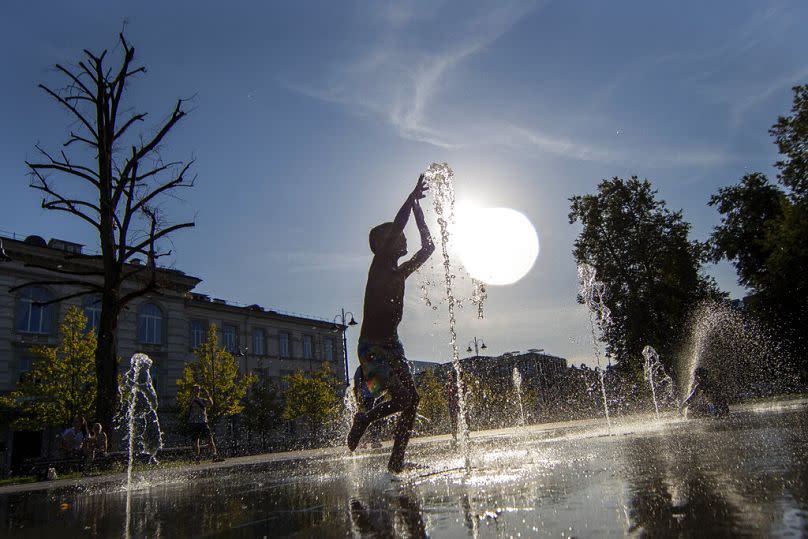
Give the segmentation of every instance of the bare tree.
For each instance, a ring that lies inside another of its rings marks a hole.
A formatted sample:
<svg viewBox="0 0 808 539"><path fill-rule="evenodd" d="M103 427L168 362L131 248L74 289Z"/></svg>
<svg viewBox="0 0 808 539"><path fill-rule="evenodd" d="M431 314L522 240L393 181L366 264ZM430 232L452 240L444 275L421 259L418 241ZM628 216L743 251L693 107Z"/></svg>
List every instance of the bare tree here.
<svg viewBox="0 0 808 539"><path fill-rule="evenodd" d="M187 176L192 162L165 162L160 155L160 146L168 134L186 115L184 100L179 99L170 115L149 136L131 135L132 127L146 120L147 113L134 113L122 107L130 78L146 71L145 67L133 67L135 49L119 34L122 56L116 68L105 65L106 49L98 56L84 49L84 59L70 69L57 64L55 69L68 80L64 87L56 89L40 84L40 88L67 110L73 119L69 136L58 154L35 146L42 159L39 163L25 161L30 171L31 187L44 193L42 208L68 213L83 220L98 232L101 255L73 255L72 262L58 267L44 267L60 274L58 278L27 283L12 290L31 285L68 285L71 292L52 301L56 302L95 293L101 297L101 314L95 360L98 384L96 407L97 418L105 425L111 426L116 404L118 367L117 348L118 318L124 306L136 298L160 288L161 274L156 261L171 252L158 249L158 242L176 230L194 226L193 221L170 225L164 218L159 204L163 198L179 188L192 186L195 178ZM134 257L145 257L145 264L132 264Z"/></svg>

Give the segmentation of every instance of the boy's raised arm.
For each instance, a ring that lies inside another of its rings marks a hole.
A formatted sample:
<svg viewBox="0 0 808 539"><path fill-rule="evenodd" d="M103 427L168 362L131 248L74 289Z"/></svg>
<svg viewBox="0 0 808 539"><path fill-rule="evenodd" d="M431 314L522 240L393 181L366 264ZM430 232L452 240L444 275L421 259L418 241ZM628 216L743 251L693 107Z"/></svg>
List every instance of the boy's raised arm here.
<svg viewBox="0 0 808 539"><path fill-rule="evenodd" d="M408 275L419 268L429 257L433 253L435 248L428 228L425 221L423 211L417 199L413 199L412 209L420 235L421 241L421 249L409 260L400 266L400 270L405 272Z"/></svg>
<svg viewBox="0 0 808 539"><path fill-rule="evenodd" d="M384 245L386 246L391 244L392 240L402 233L409 219L410 212L413 208L414 202L425 197L425 192L428 188L424 183L424 175L421 174L414 189L409 195L394 218L393 225L385 238Z"/></svg>

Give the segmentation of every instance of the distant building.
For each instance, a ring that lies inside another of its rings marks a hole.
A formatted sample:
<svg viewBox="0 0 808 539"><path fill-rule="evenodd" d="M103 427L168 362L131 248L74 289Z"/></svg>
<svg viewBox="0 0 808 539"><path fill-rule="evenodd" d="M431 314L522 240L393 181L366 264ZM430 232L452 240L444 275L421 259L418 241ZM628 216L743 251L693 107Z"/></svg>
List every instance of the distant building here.
<svg viewBox="0 0 808 539"><path fill-rule="evenodd" d="M118 354L122 358L121 371L128 369L128 359L136 352L146 353L154 361L152 372L161 402L171 405L177 392L176 380L182 376L184 363L195 361L194 349L205 340L209 325L216 323L220 344L236 355L242 373L256 372L282 387L284 376L299 370L310 371L318 369L323 361L330 362L336 375L344 383L345 377L341 332L346 328L331 321L265 309L258 305L239 306L192 291L202 280L173 269L159 268L158 272L162 287L159 294L148 294L131 302L119 317ZM56 345L58 341L57 327L67 307L72 304L82 307L91 326L98 326L100 307L97 296L86 296L44 306L36 305L77 291L75 287L40 284L9 292L10 288L34 281L46 282L66 278L61 274L47 269L59 266L75 268L92 267L98 261L82 254L82 245L56 239L46 242L37 235L23 240L2 238L6 259L0 260L0 394L5 394L14 389L20 377L30 369L34 357L30 350L31 345ZM0 460L0 469L9 467L8 453L19 446L15 461L31 453L38 454L34 449L43 439L35 433L11 433L7 424L0 426Z"/></svg>
<svg viewBox="0 0 808 539"><path fill-rule="evenodd" d="M442 365L435 362L423 361L419 361L409 360L413 376L417 376L423 373L428 370L434 370Z"/></svg>
<svg viewBox="0 0 808 539"><path fill-rule="evenodd" d="M506 384L511 384L514 368L518 369L523 380L526 385L532 385L538 388L545 388L555 384L564 374L567 368L567 361L563 358L544 353L543 351L533 349L525 352L510 352L497 356L473 356L460 359L461 369L473 375L493 382L500 381ZM451 361L440 365L436 370L442 376L447 376L453 367Z"/></svg>

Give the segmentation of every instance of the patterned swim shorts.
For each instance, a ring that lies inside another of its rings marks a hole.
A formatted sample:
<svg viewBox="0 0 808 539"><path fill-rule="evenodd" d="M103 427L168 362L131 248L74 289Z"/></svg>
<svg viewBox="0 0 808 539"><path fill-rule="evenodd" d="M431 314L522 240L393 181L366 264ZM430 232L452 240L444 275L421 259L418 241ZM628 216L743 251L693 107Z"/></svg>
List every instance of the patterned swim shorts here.
<svg viewBox="0 0 808 539"><path fill-rule="evenodd" d="M388 389L392 370L399 371L403 368L408 368L406 361L402 344L397 340L379 343L370 342L360 337L358 345L358 356L364 374L365 384L375 398Z"/></svg>

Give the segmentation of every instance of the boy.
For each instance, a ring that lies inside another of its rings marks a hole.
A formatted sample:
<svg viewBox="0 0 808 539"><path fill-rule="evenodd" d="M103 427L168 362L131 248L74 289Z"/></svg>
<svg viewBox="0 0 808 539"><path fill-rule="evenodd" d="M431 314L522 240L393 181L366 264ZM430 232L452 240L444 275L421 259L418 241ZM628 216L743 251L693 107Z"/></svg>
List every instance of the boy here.
<svg viewBox="0 0 808 539"><path fill-rule="evenodd" d="M347 441L350 451L355 450L363 434L371 423L394 413L400 412L394 431L394 444L388 464L388 471L399 473L404 467L404 455L415 419L419 399L402 346L398 338L397 327L402 318L405 279L422 265L434 251L434 246L419 203L428 188L422 174L392 223L383 223L370 230L369 241L374 257L369 270L366 288L363 320L358 346L358 354L367 387L375 398L387 390L390 400L376 403L371 410L356 413ZM403 231L411 212L414 217L421 237L421 249L409 260L399 265L398 260L407 253L407 243Z"/></svg>

